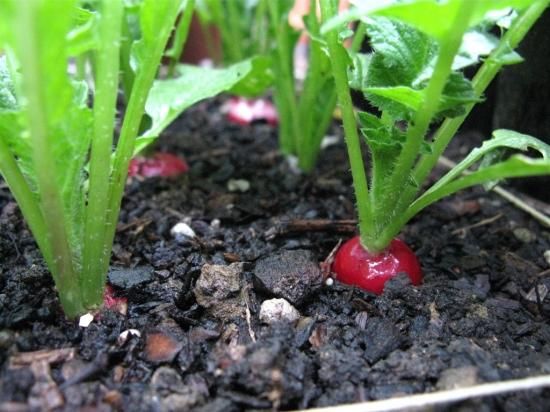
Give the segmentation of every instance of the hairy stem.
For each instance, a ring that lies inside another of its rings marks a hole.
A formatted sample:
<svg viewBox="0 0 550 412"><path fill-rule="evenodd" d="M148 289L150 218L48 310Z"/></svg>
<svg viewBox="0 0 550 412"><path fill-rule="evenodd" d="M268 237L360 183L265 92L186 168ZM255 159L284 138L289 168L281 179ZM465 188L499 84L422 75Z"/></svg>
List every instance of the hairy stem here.
<svg viewBox="0 0 550 412"><path fill-rule="evenodd" d="M109 264L110 252L105 249L105 220L108 203L113 135L116 112L116 103L118 87L119 55L123 6L121 0L110 0L102 3L102 8L100 16L99 36L102 43L109 43L111 47L102 47L96 53L96 70L94 108L94 129L90 157L90 168L88 198L85 217L84 246L82 273L82 296L85 307L97 306L101 304L106 274L103 269Z"/></svg>
<svg viewBox="0 0 550 412"><path fill-rule="evenodd" d="M286 19L280 20L280 4L276 1L269 1L268 3L271 22L275 33L277 47L276 48L275 64L276 68L275 97L278 110L281 112L279 138L282 151L286 154L293 154L297 149L297 144L296 139L299 134L299 127L297 119L298 107L295 90L293 70L293 44L290 44L289 27Z"/></svg>
<svg viewBox="0 0 550 412"><path fill-rule="evenodd" d="M503 64L498 57L511 50L515 49L550 3L550 0L540 0L533 4L520 16L514 22L512 26L503 37L498 46L485 61L480 68L473 79L472 84L476 97L480 97L503 66ZM475 104L466 105L465 113L458 117L451 119L446 119L434 134L433 141L432 153L424 155L420 160L415 169L414 174L415 179L419 184L423 183L435 165L447 146L471 111ZM414 191L410 188L406 197L410 199L410 193L413 193L413 198L417 191Z"/></svg>
<svg viewBox="0 0 550 412"><path fill-rule="evenodd" d="M382 199L375 199L376 205L375 210L381 211L386 218L382 223L380 215L376 217L377 222L384 227L392 221L397 213L398 201L404 189L411 185L411 170L415 162L432 120L438 108L442 92L451 71L452 63L461 43L463 35L468 26L469 19L474 5L467 7L461 7L449 32L440 43L440 49L433 74L428 84L423 105L417 112L407 131L406 140L391 175L387 181L387 190ZM383 249L390 243L392 238L384 228L377 238L378 247Z"/></svg>
<svg viewBox="0 0 550 412"><path fill-rule="evenodd" d="M4 138L0 135L0 172L7 184L32 232L35 239L49 267L53 267L51 248L47 240L47 227L37 199L30 189L28 184L17 164L15 159L11 153L8 146L5 142Z"/></svg>
<svg viewBox="0 0 550 412"><path fill-rule="evenodd" d="M355 192L359 219L359 228L362 245L375 254L378 250L372 247L373 243L371 238L373 225L369 197L369 190L362 157L360 141L356 125L356 121L349 86L347 67L348 55L339 41L337 29L327 33L326 36L339 105L341 110L346 142ZM331 0L320 2L322 15L324 20L336 15L337 11L337 3Z"/></svg>
<svg viewBox="0 0 550 412"><path fill-rule="evenodd" d="M106 231L104 241L104 254L109 254L113 243L124 187L128 171L128 167L134 148L135 141L143 114L146 101L165 47L176 19L179 7L178 2L165 2L163 13L166 16L162 26L158 27L158 34L148 47L144 62L137 72L130 98L123 122L118 145L115 154L113 166L113 173L110 187L106 221ZM104 263L103 273L107 272L107 263Z"/></svg>
<svg viewBox="0 0 550 412"><path fill-rule="evenodd" d="M180 60L188 35L195 4L195 0L187 0L185 5L181 13L180 19L176 28L172 46L170 50L170 61L168 69L168 76L173 77L175 73L175 69L177 64Z"/></svg>
<svg viewBox="0 0 550 412"><path fill-rule="evenodd" d="M40 32L37 22L41 4L35 1L16 5L16 25L19 57L23 79L23 92L27 101L27 121L29 126L32 143L32 153L36 174L42 212L48 214L45 223L47 236L43 242L50 244L52 249L47 254L51 252L50 269L55 280L61 302L68 317L72 317L80 313L82 309L79 283L73 260L74 255L69 241L68 224L69 219L65 212L58 182L51 176L59 176L56 172L57 165L51 149L51 138L47 108L48 106L44 88L47 81L43 75L46 71L41 58L44 51L39 46Z"/></svg>

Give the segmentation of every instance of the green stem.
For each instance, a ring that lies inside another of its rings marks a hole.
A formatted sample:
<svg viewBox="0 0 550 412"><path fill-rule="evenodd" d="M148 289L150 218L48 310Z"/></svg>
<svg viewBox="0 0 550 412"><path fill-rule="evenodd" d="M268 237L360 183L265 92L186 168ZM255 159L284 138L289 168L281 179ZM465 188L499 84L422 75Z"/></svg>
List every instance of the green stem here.
<svg viewBox="0 0 550 412"><path fill-rule="evenodd" d="M105 236L105 218L108 202L112 146L116 112L116 103L118 87L119 55L123 6L121 0L110 0L102 3L102 8L100 16L99 37L103 44L109 43L111 47L102 47L96 53L96 73L94 107L94 130L91 149L88 200L85 217L84 243L82 273L82 297L86 308L101 305L106 273L102 270L109 264L110 253L106 253L104 244Z"/></svg>
<svg viewBox="0 0 550 412"><path fill-rule="evenodd" d="M231 54L231 63L235 63L244 59L243 49L244 45L244 39L242 38L241 27L240 27L243 17L239 14L243 12L238 8L239 2L235 1L226 1L226 16L224 16L224 20L228 23L228 31Z"/></svg>
<svg viewBox="0 0 550 412"><path fill-rule="evenodd" d="M184 46L186 42L188 35L195 4L195 0L187 0L184 8L181 14L175 33L172 46L169 52L171 58L168 69L168 77L173 77L175 73L176 64L180 61Z"/></svg>
<svg viewBox="0 0 550 412"><path fill-rule="evenodd" d="M281 150L286 154L290 154L295 153L297 146L297 137L300 129L297 118L298 108L295 89L293 70L293 45L289 44L290 40L289 31L292 30L289 25L286 18L281 19L280 6L279 1L268 1L271 23L275 31L276 43L277 44L275 62L277 79L275 86L276 101L278 110L283 109L286 113L280 120L280 134L279 132Z"/></svg>
<svg viewBox="0 0 550 412"><path fill-rule="evenodd" d="M375 254L378 250L371 247L373 243L371 237L373 224L372 220L368 186L361 150L360 140L358 134L347 74L347 66L348 56L343 46L339 43L337 30L328 32L326 37L336 88L337 95L341 110L346 142L355 192L359 219L359 228L362 245ZM331 0L320 2L322 15L324 20L336 15L337 11L337 4Z"/></svg>
<svg viewBox="0 0 550 412"><path fill-rule="evenodd" d="M335 89L332 83L332 77L330 73L330 62L317 41L310 39L310 51L308 69L299 103L299 116L301 127L301 141L298 146L299 162L300 168L307 172L314 168L320 148L321 142L331 122L337 98ZM366 25L360 21L349 50L353 53L358 52L366 35ZM314 36L320 37L320 25L314 18L309 28ZM322 106L318 102L319 96L322 91L326 92ZM311 2L310 15L316 15L315 2Z"/></svg>
<svg viewBox="0 0 550 412"><path fill-rule="evenodd" d="M317 41L310 39L309 46L309 57L308 66L301 95L298 104L298 116L301 126L301 134L295 137L297 141L296 149L299 161L299 165L302 170L309 171L313 166L318 150L315 146L313 130L317 123L316 100L325 82L322 78L322 51L320 46ZM313 16L310 20L310 28L312 34L319 35L319 23L316 17L316 2L311 0L310 5L309 16Z"/></svg>
<svg viewBox="0 0 550 412"><path fill-rule="evenodd" d="M465 113L458 117L445 120L433 136L432 154L423 155L419 161L414 171L414 179L419 185L415 187L408 186L403 195L397 210L404 213L402 217L392 220L385 229L386 237L390 239L399 233L403 225L421 209L409 207L424 182L435 166L438 160L474 106L474 103L466 106ZM485 61L473 78L472 84L476 97L480 97L503 66L500 57L511 50L515 49L550 3L550 0L540 0L531 6L515 20L513 24L503 37L498 46Z"/></svg>
<svg viewBox="0 0 550 412"><path fill-rule="evenodd" d="M145 64L141 65L137 73L122 126L113 164L113 173L110 187L106 221L106 232L104 240L104 254L108 255L112 246L115 234L119 211L128 171L128 166L133 153L135 141L143 114L147 97L157 71L158 66L178 13L179 3L175 1L166 3L165 18L162 26L158 28L158 34L147 48L147 56L142 56ZM105 264L102 273L107 273L107 264Z"/></svg>
<svg viewBox="0 0 550 412"><path fill-rule="evenodd" d="M473 6L471 7L461 7L455 18L454 24L440 44L440 49L433 74L426 89L424 102L422 106L417 112L414 120L407 131L406 140L399 155L395 166L386 184L387 190L382 199L375 199L376 204L374 209L379 212L376 217L376 221L381 227L385 227L395 219L399 199L404 189L411 185L411 170L415 162L431 122L438 108L442 92L451 71L452 63L461 43L463 34L467 28ZM392 238L384 228L376 240L376 249L383 249L391 242ZM381 216L386 217L383 221Z"/></svg>
<svg viewBox="0 0 550 412"><path fill-rule="evenodd" d="M47 227L38 202L36 197L32 192L15 159L11 153L8 146L5 142L3 137L0 136L0 172L7 184L32 232L35 239L49 267L53 267L53 260L50 246L47 240L48 236Z"/></svg>
<svg viewBox="0 0 550 412"><path fill-rule="evenodd" d="M124 16L122 23L122 32L120 48L120 58L121 80L122 88L124 95L124 99L127 104L129 102L134 81L135 75L130 63L131 59L131 49L135 39L133 39L127 19Z"/></svg>
<svg viewBox="0 0 550 412"><path fill-rule="evenodd" d="M240 45L235 43L232 39L231 23L229 19L226 18L223 5L221 0L208 2L215 26L219 29L222 45L222 62L225 64L236 61L235 56L239 55L238 49Z"/></svg>
<svg viewBox="0 0 550 412"><path fill-rule="evenodd" d="M46 69L42 64L41 55L45 52L39 46L37 41L40 37L37 23L41 5L37 2L26 2L17 6L16 25L19 56L23 78L23 92L27 101L27 122L29 126L32 143L32 151L42 211L46 213L45 226L46 238L43 242L48 243L51 247L50 269L55 280L61 302L67 316L73 317L82 311L80 291L78 277L74 267L73 254L69 240L67 225L69 220L65 213L61 194L56 180L50 177L59 175L56 171L57 166L52 150L51 139L56 138L50 135L47 107L44 86L46 80L43 75Z"/></svg>
<svg viewBox="0 0 550 412"><path fill-rule="evenodd" d="M269 28L266 19L267 11L267 6L266 2L271 0L259 0L254 15L253 26L254 28L253 33L254 39L253 37L254 50L252 50L252 54L260 54L262 55L268 52L269 43L269 38L268 34Z"/></svg>
<svg viewBox="0 0 550 412"><path fill-rule="evenodd" d="M507 52L516 48L545 9L549 6L550 0L541 0L532 5L520 16L515 20L513 24L503 37L498 46L485 61L478 71L473 79L472 84L476 97L480 97L504 65L498 58ZM466 105L465 113L458 117L451 119L446 119L438 129L434 135L433 140L432 153L422 156L415 170L414 175L415 179L419 184L423 183L454 136L462 124L473 108L474 104ZM412 188L407 192L407 196L409 203L418 191Z"/></svg>
<svg viewBox="0 0 550 412"><path fill-rule="evenodd" d="M352 42L350 49L352 52L356 53L360 50L366 35L366 24L362 21L360 21L356 29Z"/></svg>

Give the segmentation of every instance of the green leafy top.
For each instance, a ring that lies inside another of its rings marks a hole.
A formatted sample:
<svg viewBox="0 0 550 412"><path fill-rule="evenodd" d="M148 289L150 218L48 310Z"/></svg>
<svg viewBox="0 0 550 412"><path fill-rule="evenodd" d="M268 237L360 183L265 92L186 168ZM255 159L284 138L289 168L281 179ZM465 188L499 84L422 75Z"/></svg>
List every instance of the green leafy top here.
<svg viewBox="0 0 550 412"><path fill-rule="evenodd" d="M355 56L354 60L358 63L359 72L352 75L352 86L358 88L364 92L368 100L382 111L387 113L396 120L411 120L415 112L422 107L425 97L425 90L434 69L439 49L438 43L422 32L402 22L381 17L367 19L367 30L374 52L370 58ZM459 72L454 71L448 79L439 103L438 115L451 117L463 113L463 105L479 101L472 88L470 81ZM473 43L463 44L463 52L456 60L455 68L462 68L467 65L477 63L480 55L489 53L494 45L479 48ZM484 39L484 35L478 34ZM362 81L358 82L359 77Z"/></svg>

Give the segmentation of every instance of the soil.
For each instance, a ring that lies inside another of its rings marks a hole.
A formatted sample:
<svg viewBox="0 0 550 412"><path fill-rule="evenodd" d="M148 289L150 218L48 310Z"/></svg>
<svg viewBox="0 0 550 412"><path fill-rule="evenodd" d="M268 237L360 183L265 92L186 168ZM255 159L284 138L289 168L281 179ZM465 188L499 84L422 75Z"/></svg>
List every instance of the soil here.
<svg viewBox="0 0 550 412"><path fill-rule="evenodd" d="M550 373L549 268L550 232L494 194L479 188L465 191L425 210L407 226L401 237L418 253L425 276L423 285L411 287L404 276L389 282L383 295L377 296L336 283L326 287L322 263L339 241L353 235L353 196L344 146L341 141L323 150L317 169L310 176L298 174L277 150L276 131L265 123L245 127L228 125L219 112L219 101L204 103L188 111L158 143L155 149L184 155L191 168L187 174L178 178L131 179L128 183L112 258L111 285L116 296L127 298L127 303L102 311L86 329L62 315L52 281L34 242L5 186L0 183L0 411L48 410L219 411L290 409L341 404ZM539 390L463 402L464 410L544 411L550 401L549 390ZM301 315L298 321L260 321L260 305L267 299L284 297ZM195 238L170 232L178 222L186 223L196 234ZM470 139L459 138L452 151L459 154ZM303 231L304 225L316 230Z"/></svg>

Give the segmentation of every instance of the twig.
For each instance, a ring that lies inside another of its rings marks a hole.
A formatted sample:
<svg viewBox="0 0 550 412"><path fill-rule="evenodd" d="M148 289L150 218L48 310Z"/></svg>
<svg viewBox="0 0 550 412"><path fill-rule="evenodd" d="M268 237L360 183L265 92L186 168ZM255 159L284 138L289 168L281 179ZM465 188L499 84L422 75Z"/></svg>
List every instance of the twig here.
<svg viewBox="0 0 550 412"><path fill-rule="evenodd" d="M535 208L523 201L513 194L505 189L499 186L495 186L492 190L511 203L515 206L531 215L533 217L546 227L550 227L550 217L544 214Z"/></svg>
<svg viewBox="0 0 550 412"><path fill-rule="evenodd" d="M252 342L256 342L256 339L251 320L252 320L249 302L249 297L248 290L250 289L250 285L248 283L243 289L242 297L245 303L245 311L246 319L248 330L249 335L252 341Z"/></svg>
<svg viewBox="0 0 550 412"><path fill-rule="evenodd" d="M543 225L550 228L550 216L548 216L529 204L524 200L513 194L507 190L498 185L496 185L491 189L496 193L508 201L521 210L529 214ZM451 169L456 166L456 163L449 159L444 156L441 156L438 163L448 169Z"/></svg>
<svg viewBox="0 0 550 412"><path fill-rule="evenodd" d="M489 224L501 218L504 215L501 213L499 213L494 216L489 218L484 219L474 224L470 225L460 228L455 229L452 233L453 234L463 234L468 230Z"/></svg>
<svg viewBox="0 0 550 412"><path fill-rule="evenodd" d="M377 401L373 401L339 406L334 407L309 409L308 412L366 412L410 410L414 408L423 408L435 405L442 405L474 398L490 396L511 392L536 389L550 386L550 375L493 383L482 384L474 386L430 393L407 396Z"/></svg>
<svg viewBox="0 0 550 412"><path fill-rule="evenodd" d="M32 352L23 352L12 356L9 360L9 369L19 368L31 365L32 363L43 362L50 364L55 364L68 361L75 357L76 350L73 348L60 348L62 349L44 350L40 350Z"/></svg>

